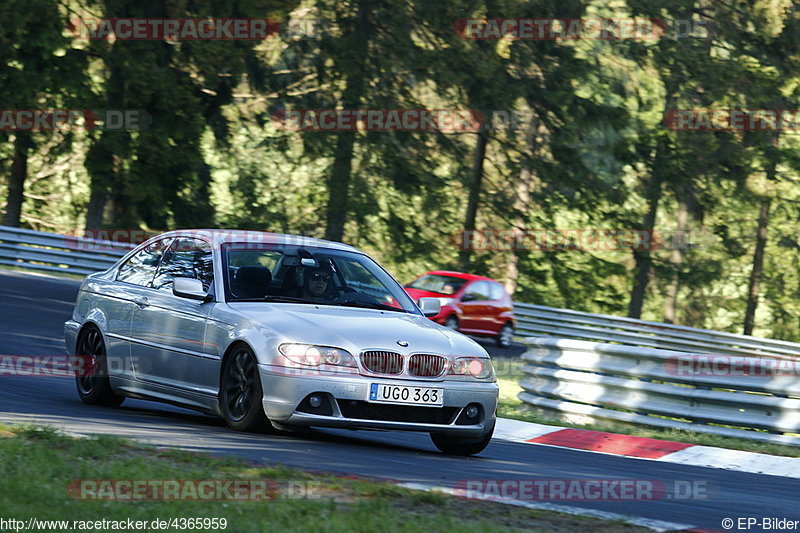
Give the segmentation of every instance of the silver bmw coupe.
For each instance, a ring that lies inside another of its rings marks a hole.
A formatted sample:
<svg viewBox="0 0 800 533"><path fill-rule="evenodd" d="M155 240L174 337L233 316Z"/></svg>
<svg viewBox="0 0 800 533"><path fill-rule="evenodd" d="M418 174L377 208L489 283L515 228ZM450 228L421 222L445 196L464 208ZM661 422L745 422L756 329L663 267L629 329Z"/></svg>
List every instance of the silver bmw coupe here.
<svg viewBox="0 0 800 533"><path fill-rule="evenodd" d="M283 430L317 427L427 432L441 452L460 455L477 454L487 446L494 430L498 392L494 370L487 352L472 339L426 319L439 311L438 299L421 298L418 306L383 268L361 251L347 245L304 237L248 231L210 230L183 230L164 233L139 245L108 270L87 276L80 289L72 319L64 324L67 352L85 362L76 377L79 395L86 403L115 406L128 397L166 402L222 416L231 428L244 431Z"/></svg>

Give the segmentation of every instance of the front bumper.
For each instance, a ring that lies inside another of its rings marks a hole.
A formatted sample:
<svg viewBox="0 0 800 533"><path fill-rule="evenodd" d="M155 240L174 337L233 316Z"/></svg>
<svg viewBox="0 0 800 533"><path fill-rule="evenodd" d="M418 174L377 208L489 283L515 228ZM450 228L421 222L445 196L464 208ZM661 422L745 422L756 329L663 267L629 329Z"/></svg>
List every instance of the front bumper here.
<svg viewBox="0 0 800 533"><path fill-rule="evenodd" d="M76 346L78 334L81 324L73 320L67 320L64 325L64 332L65 344L68 355L72 356L76 355Z"/></svg>
<svg viewBox="0 0 800 533"><path fill-rule="evenodd" d="M284 368L259 364L263 392L263 405L266 415L275 422L290 425L367 429L414 431L475 437L485 434L495 421L498 395L497 383L469 381L435 381L363 376L358 374L310 372L304 375L288 375ZM442 388L444 395L444 407L419 407L369 403L367 400L371 383ZM326 399L331 409L327 413L311 412L305 400L314 393ZM464 417L464 410L468 405L477 406L480 413L474 423Z"/></svg>

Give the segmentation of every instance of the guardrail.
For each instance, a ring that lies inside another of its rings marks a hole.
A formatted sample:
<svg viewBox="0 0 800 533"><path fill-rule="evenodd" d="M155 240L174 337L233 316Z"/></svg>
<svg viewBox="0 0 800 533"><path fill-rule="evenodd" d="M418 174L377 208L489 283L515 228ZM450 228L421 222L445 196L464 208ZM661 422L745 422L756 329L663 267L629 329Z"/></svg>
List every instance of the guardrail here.
<svg viewBox="0 0 800 533"><path fill-rule="evenodd" d="M0 264L23 267L36 270L84 275L103 270L114 264L118 259L135 246L131 244L100 240L90 239L4 226L0 226Z"/></svg>
<svg viewBox="0 0 800 533"><path fill-rule="evenodd" d="M565 338L617 343L688 352L750 356L755 354L792 355L800 357L800 343L762 338L690 327L601 314L596 314L523 303L515 303L514 312L517 319L516 334L526 336Z"/></svg>
<svg viewBox="0 0 800 533"><path fill-rule="evenodd" d="M524 354L521 400L547 414L556 414L558 418L574 422L609 421L654 427L670 428L800 446L800 436L787 435L800 433L800 359L789 356L741 356L698 354L642 347L553 338L527 338L528 349Z"/></svg>

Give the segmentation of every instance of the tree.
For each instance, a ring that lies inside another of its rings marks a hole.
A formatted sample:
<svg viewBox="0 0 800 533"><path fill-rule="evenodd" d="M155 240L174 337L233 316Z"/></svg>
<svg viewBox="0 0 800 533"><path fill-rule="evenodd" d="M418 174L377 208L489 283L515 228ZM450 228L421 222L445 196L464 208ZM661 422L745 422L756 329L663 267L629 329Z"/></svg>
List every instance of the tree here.
<svg viewBox="0 0 800 533"><path fill-rule="evenodd" d="M65 24L65 16L59 9L59 3L55 0L10 0L0 5L0 17L13 23L5 24L0 31L0 97L6 110L38 110L42 113L75 103L76 98L84 87L84 64L78 53L69 47L69 41L61 35ZM13 151L9 174L7 200L3 224L10 226L20 226L28 168L29 153L35 149L38 137L60 135L58 131L47 131L39 133L32 131L14 131L12 135L1 133L3 140L12 139Z"/></svg>
<svg viewBox="0 0 800 533"><path fill-rule="evenodd" d="M102 40L92 42L91 52L101 59L106 69L103 100L109 109L142 109L152 119L149 127L140 131L103 131L94 138L86 163L92 177L92 189L86 228L96 228L105 224L131 228L144 224L151 228L206 226L213 222L214 215L210 199L210 173L201 153L201 140L206 127L214 131L216 141L224 146L227 141L228 125L221 109L233 101L234 90L246 74L251 74L255 84L263 71L256 53L257 41L186 40L177 42L118 40L112 43ZM98 0L91 5L109 18L277 18L297 4L260 0L243 0L231 3L220 0L206 0L185 5L145 5L132 0Z"/></svg>

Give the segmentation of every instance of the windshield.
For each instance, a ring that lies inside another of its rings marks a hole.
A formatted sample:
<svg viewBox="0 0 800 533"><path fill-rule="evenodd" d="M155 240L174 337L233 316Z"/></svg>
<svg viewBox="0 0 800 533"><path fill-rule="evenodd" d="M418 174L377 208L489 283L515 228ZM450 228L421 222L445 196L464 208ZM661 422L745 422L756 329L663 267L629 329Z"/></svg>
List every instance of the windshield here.
<svg viewBox="0 0 800 533"><path fill-rule="evenodd" d="M453 295L463 286L466 280L452 276L436 275L426 275L406 286L409 288L427 291L445 295Z"/></svg>
<svg viewBox="0 0 800 533"><path fill-rule="evenodd" d="M411 299L397 282L376 263L365 255L359 253L322 248L284 244L229 243L222 246L226 301L264 301L284 303L308 303L368 308L419 314L418 310Z"/></svg>

